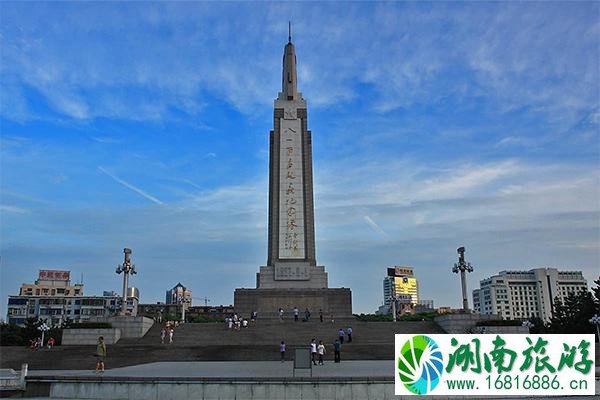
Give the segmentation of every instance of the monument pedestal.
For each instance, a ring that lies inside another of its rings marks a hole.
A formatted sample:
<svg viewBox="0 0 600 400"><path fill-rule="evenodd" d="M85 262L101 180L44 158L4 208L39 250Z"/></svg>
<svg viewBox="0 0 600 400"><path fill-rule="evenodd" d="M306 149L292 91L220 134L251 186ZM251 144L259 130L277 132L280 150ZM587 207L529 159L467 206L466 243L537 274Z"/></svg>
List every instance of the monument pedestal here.
<svg viewBox="0 0 600 400"><path fill-rule="evenodd" d="M328 287L328 275L325 271L323 266L311 266L301 262L287 262L272 266L261 266L256 279L256 287L262 289L280 289L284 288L309 289L320 289Z"/></svg>
<svg viewBox="0 0 600 400"><path fill-rule="evenodd" d="M351 290L347 288L325 288L311 289L291 288L269 289L257 288L259 289L236 289L234 293L234 306L235 312L243 316L250 316L252 311L258 311L258 318L277 318L279 308L284 309L286 318L291 318L294 307L298 307L302 318L306 307L311 311L311 319L319 319L319 310L322 310L326 321L333 314L334 318L352 317L352 307Z"/></svg>

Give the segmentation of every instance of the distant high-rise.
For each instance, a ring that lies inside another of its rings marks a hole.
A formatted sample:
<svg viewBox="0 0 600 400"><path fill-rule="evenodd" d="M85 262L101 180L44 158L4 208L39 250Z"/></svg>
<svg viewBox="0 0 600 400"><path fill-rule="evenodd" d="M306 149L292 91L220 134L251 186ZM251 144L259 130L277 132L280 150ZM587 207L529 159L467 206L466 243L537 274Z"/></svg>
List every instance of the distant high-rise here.
<svg viewBox="0 0 600 400"><path fill-rule="evenodd" d="M392 313L393 307L393 302L395 302L395 309L398 314L419 312L427 309L426 305L431 304L431 309L434 303L430 300L422 301L419 296L419 286L412 267L408 266L395 266L387 268L387 274L383 280L383 305L375 312L378 314L388 314Z"/></svg>
<svg viewBox="0 0 600 400"><path fill-rule="evenodd" d="M190 306L192 305L192 292L180 283L179 283L174 287L166 292L166 299L165 304L186 304Z"/></svg>
<svg viewBox="0 0 600 400"><path fill-rule="evenodd" d="M502 271L497 275L480 281L480 288L473 291L474 310L481 314L496 314L506 319L527 319L531 317L536 317L546 321L551 319L555 298L559 298L563 302L570 292L577 294L588 289L587 282L581 271L560 271L555 268L537 268L527 271Z"/></svg>
<svg viewBox="0 0 600 400"><path fill-rule="evenodd" d="M418 282L414 274L413 268L408 266L397 266L388 268L388 272L383 281L383 287L384 305L390 305L392 297L397 300L415 305L419 303L419 297Z"/></svg>

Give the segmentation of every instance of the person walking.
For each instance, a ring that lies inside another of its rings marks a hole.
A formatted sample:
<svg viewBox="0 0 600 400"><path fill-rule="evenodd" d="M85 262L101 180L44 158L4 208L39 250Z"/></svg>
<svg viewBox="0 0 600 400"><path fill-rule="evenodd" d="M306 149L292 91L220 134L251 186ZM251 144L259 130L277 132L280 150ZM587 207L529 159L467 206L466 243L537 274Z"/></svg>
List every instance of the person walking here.
<svg viewBox="0 0 600 400"><path fill-rule="evenodd" d="M340 357L341 349L341 345L342 345L339 339L334 341L334 362L336 363L340 363L341 355Z"/></svg>
<svg viewBox="0 0 600 400"><path fill-rule="evenodd" d="M310 343L311 355L312 363L315 365L317 365L316 359L317 357L317 347L316 340L317 339L313 338Z"/></svg>
<svg viewBox="0 0 600 400"><path fill-rule="evenodd" d="M323 323L324 319L323 321L323 314L322 309L319 309L319 318L321 323Z"/></svg>
<svg viewBox="0 0 600 400"><path fill-rule="evenodd" d="M166 331L164 327L161 330L160 334L161 344L164 344L164 342L166 335Z"/></svg>
<svg viewBox="0 0 600 400"><path fill-rule="evenodd" d="M318 358L319 358L318 364L322 366L323 364L324 366L323 357L325 353L325 347L322 340L320 342L319 340L319 344L317 347Z"/></svg>
<svg viewBox="0 0 600 400"><path fill-rule="evenodd" d="M105 369L105 360L107 355L107 351L106 346L104 342L104 339L101 335L98 339L98 342L96 352L97 359L95 371L97 373L103 373Z"/></svg>
<svg viewBox="0 0 600 400"><path fill-rule="evenodd" d="M306 308L305 311L305 320L307 323L310 319L311 314L308 308Z"/></svg>
<svg viewBox="0 0 600 400"><path fill-rule="evenodd" d="M344 340L345 333L343 329L344 328L340 328L339 332L338 330L338 335L340 343L343 344Z"/></svg>
<svg viewBox="0 0 600 400"><path fill-rule="evenodd" d="M281 308L280 307L278 312L279 314L279 318L281 322L283 322L284 314L284 310Z"/></svg>
<svg viewBox="0 0 600 400"><path fill-rule="evenodd" d="M174 329L175 328L171 327L170 326L168 334L169 336L169 344L172 344L173 342Z"/></svg>
<svg viewBox="0 0 600 400"><path fill-rule="evenodd" d="M298 321L299 313L299 309L296 307L294 307L293 311L294 317L294 321L296 322Z"/></svg>
<svg viewBox="0 0 600 400"><path fill-rule="evenodd" d="M279 348L281 359L279 360L283 363L285 360L285 356L286 346L284 341L281 341Z"/></svg>
<svg viewBox="0 0 600 400"><path fill-rule="evenodd" d="M347 329L348 343L352 342L352 335L353 331L351 326L350 325Z"/></svg>

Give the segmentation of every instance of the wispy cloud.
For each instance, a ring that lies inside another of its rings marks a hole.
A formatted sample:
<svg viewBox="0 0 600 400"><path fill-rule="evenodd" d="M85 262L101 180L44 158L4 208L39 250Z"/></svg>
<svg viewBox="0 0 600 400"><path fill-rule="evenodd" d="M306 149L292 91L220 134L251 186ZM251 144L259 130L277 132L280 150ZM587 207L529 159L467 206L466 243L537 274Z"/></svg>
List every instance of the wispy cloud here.
<svg viewBox="0 0 600 400"><path fill-rule="evenodd" d="M381 236L384 240L389 241L390 239L389 235L375 222L372 218L367 215L362 216L366 222L377 234Z"/></svg>
<svg viewBox="0 0 600 400"><path fill-rule="evenodd" d="M115 144L122 143L123 140L121 139L108 136L93 136L92 139L93 140L99 143L108 144Z"/></svg>
<svg viewBox="0 0 600 400"><path fill-rule="evenodd" d="M329 107L363 99L372 110L385 113L419 103L434 106L450 97L455 98L465 107L482 100L494 109L507 111L527 107L548 117L573 119L597 100L598 60L593 51L598 31L593 3L578 3L542 7L534 3L440 4L427 8L419 4L351 4L342 11L332 5L314 3L307 5L265 3L245 6L226 4L209 7L200 3L160 3L145 7L132 3L114 10L96 6L63 8L40 5L29 11L17 5L5 6L6 22L3 67L11 79L2 86L13 104L3 110L21 119L29 106L24 86L32 87L57 111L78 120L101 117L156 121L175 116L174 110L196 116L203 111L209 93L248 115L270 103L279 82L282 43L286 36L286 16L295 15L301 87L315 107ZM39 25L39 14L51 14L50 20L67 19L78 23ZM243 23L231 24L214 16L237 13ZM9 22L15 20L27 29L16 30ZM369 86L369 96L361 96L361 86ZM134 26L126 23L133 15L138 23ZM98 25L98 14L106 24ZM371 29L375 20L379 29Z"/></svg>
<svg viewBox="0 0 600 400"><path fill-rule="evenodd" d="M479 165L466 165L459 168L454 168L438 177L423 182L423 186L418 192L418 197L422 199L464 197L467 192L493 182L498 179L505 176L517 173L519 169L519 165L511 160L496 164L483 166Z"/></svg>
<svg viewBox="0 0 600 400"><path fill-rule="evenodd" d="M102 166L98 166L98 170L100 171L114 180L129 189L137 193L147 199L155 203L161 205L165 204L160 200L154 196L153 196L141 189L125 181L113 174L108 171Z"/></svg>
<svg viewBox="0 0 600 400"><path fill-rule="evenodd" d="M27 209L20 207L8 205L0 205L0 211L4 212L22 214L29 214L31 211Z"/></svg>

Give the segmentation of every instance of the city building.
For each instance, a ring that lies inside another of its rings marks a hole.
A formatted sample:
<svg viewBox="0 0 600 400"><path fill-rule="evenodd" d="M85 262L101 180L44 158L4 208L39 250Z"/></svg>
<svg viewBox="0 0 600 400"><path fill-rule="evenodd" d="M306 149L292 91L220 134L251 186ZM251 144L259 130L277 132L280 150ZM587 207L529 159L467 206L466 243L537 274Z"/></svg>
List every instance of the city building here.
<svg viewBox="0 0 600 400"><path fill-rule="evenodd" d="M192 292L180 283L179 282L176 286L166 292L166 304L182 304L184 303L191 307L192 303Z"/></svg>
<svg viewBox="0 0 600 400"><path fill-rule="evenodd" d="M415 305L419 303L418 281L414 275L413 268L408 266L395 266L387 269L387 275L383 281L383 285L384 305L389 305L394 297L399 301L409 303Z"/></svg>
<svg viewBox="0 0 600 400"><path fill-rule="evenodd" d="M54 270L39 270L38 279L32 284L23 283L20 289L19 295L24 296L60 296L71 297L83 295L83 285L82 283L70 285L70 271Z"/></svg>
<svg viewBox="0 0 600 400"><path fill-rule="evenodd" d="M392 301L396 301L396 310L398 314L407 313L421 312L429 310L433 310L433 300L425 300L421 301L419 297L418 282L414 274L413 268L409 266L395 266L387 268L387 275L383 280L383 304L376 312L376 314L390 314L392 311Z"/></svg>
<svg viewBox="0 0 600 400"><path fill-rule="evenodd" d="M49 325L59 325L67 321L76 322L82 322L92 317L116 315L120 310L122 298L114 292L104 292L102 296L87 296L83 294L84 287L82 283L70 285L70 271L41 270L37 279L34 284L22 284L19 295L12 295L8 297L7 312L7 322L12 324L23 325L28 318L44 319ZM129 315L137 315L137 305L140 297L128 297L127 311ZM129 288L130 293L135 293L139 296L136 288Z"/></svg>
<svg viewBox="0 0 600 400"><path fill-rule="evenodd" d="M427 312L433 312L435 311L434 307L434 303L433 300L419 299L419 300L415 307L415 311L416 313Z"/></svg>
<svg viewBox="0 0 600 400"><path fill-rule="evenodd" d="M555 268L537 268L527 271L502 271L497 275L480 281L480 288L473 291L474 310L481 314L496 314L505 319L527 319L531 317L537 317L546 321L551 320L554 302L557 297L563 302L570 292L577 294L588 289L587 282L581 271L560 271Z"/></svg>

